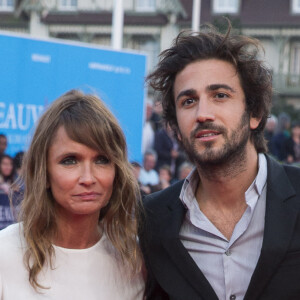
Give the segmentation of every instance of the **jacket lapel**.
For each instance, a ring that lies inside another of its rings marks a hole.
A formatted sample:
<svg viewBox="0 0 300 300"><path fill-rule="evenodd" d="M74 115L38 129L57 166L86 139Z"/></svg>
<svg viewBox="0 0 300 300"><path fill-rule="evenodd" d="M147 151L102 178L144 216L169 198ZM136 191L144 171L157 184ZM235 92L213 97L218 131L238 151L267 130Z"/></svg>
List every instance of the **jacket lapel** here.
<svg viewBox="0 0 300 300"><path fill-rule="evenodd" d="M186 249L183 245L179 238L179 233L186 211L183 205L176 194L178 201L172 201L171 205L169 205L169 214L163 219L163 223L161 228L165 228L169 230L161 233L165 236L162 240L163 246L171 259L179 270L189 283L203 298L203 299L216 300L218 299L214 291L209 283L192 258Z"/></svg>
<svg viewBox="0 0 300 300"><path fill-rule="evenodd" d="M294 227L298 214L297 210L294 210L289 203L295 196L295 192L286 174L282 165L267 157L268 167L267 192L264 237L260 256L256 267L253 274L246 294L244 299L249 300L258 299L259 296L268 282L283 258L288 248L289 243L292 236Z"/></svg>

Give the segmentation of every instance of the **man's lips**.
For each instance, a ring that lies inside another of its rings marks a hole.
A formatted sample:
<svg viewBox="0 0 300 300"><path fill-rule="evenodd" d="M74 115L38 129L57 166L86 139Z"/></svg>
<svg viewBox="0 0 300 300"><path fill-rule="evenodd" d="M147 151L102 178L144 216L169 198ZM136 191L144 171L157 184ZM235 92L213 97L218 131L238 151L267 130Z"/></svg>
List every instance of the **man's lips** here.
<svg viewBox="0 0 300 300"><path fill-rule="evenodd" d="M202 131L198 131L195 136L197 138L204 139L209 138L213 138L219 135L220 133L219 131L211 130L200 130Z"/></svg>

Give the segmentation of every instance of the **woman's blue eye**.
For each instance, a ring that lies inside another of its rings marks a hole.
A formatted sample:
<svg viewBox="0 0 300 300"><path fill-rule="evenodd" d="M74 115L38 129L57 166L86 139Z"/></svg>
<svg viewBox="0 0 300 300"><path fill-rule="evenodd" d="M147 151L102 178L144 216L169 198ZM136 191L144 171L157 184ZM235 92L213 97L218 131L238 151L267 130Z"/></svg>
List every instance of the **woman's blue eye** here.
<svg viewBox="0 0 300 300"><path fill-rule="evenodd" d="M110 162L110 161L106 156L102 155L98 157L96 161L97 164L109 164Z"/></svg>
<svg viewBox="0 0 300 300"><path fill-rule="evenodd" d="M68 158L64 158L61 162L61 164L66 165L72 165L77 163L77 161L75 157L66 157Z"/></svg>

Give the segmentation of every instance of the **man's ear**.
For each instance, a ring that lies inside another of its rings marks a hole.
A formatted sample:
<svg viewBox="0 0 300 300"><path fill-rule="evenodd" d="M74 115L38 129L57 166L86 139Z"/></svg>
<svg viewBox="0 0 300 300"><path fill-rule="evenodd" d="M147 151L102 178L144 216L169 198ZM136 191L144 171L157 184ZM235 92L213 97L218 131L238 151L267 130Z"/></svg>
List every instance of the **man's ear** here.
<svg viewBox="0 0 300 300"><path fill-rule="evenodd" d="M251 130L255 130L259 125L261 121L262 118L260 117L250 117L250 128Z"/></svg>

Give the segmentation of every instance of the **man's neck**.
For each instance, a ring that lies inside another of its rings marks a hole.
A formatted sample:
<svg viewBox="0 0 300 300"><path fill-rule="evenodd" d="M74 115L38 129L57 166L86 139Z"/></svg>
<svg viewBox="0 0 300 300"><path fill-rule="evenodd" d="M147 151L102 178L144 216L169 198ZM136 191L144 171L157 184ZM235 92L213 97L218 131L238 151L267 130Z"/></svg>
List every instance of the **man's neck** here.
<svg viewBox="0 0 300 300"><path fill-rule="evenodd" d="M223 206L235 206L235 203L244 200L244 194L255 178L258 171L258 155L254 148L246 154L244 161L240 161L236 164L232 162L219 166L214 166L208 170L207 165L205 169L199 167L197 168L200 180L197 188L196 197L199 204L207 201L214 202L216 206L222 207Z"/></svg>
<svg viewBox="0 0 300 300"><path fill-rule="evenodd" d="M195 195L198 203L201 210L206 216L227 239L229 240L237 223L241 218L247 207L245 199L245 193L257 175L258 169L258 156L256 151L253 146L246 154L243 161L239 161L236 163L224 164L218 168L214 166L212 169L204 169L198 166L198 172L200 179Z"/></svg>

